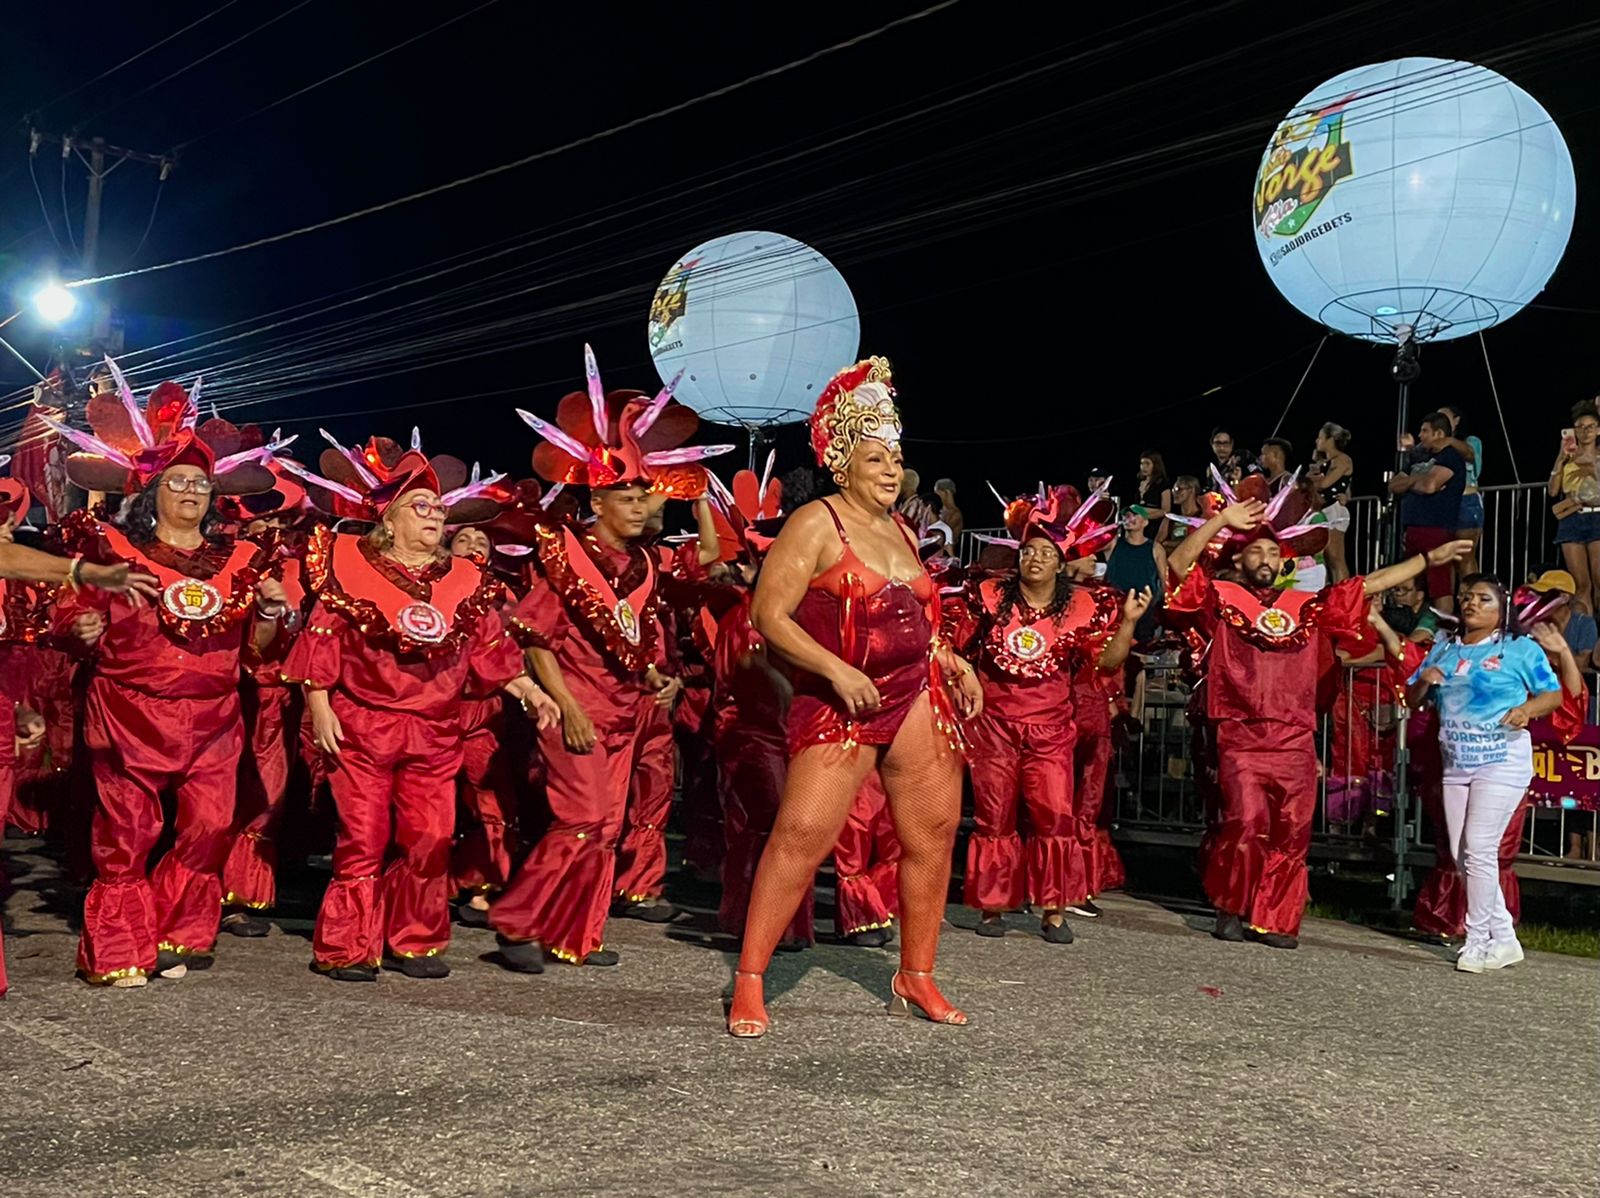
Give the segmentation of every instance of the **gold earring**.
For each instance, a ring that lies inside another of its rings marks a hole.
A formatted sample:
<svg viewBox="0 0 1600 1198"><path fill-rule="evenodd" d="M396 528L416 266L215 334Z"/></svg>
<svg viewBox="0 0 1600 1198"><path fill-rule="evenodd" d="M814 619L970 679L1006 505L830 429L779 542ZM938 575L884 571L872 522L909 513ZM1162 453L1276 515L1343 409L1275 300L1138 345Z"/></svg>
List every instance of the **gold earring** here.
<svg viewBox="0 0 1600 1198"><path fill-rule="evenodd" d="M842 471L834 471L832 474L832 479L836 486L843 488L847 482L847 475Z"/></svg>

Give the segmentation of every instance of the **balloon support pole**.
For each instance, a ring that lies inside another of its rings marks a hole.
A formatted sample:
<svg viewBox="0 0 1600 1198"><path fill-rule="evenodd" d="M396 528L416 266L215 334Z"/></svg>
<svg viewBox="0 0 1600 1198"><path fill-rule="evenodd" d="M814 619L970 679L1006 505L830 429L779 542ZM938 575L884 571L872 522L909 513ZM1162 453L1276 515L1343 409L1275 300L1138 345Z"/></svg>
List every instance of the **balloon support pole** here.
<svg viewBox="0 0 1600 1198"><path fill-rule="evenodd" d="M1409 426L1409 409L1410 385L1420 376L1419 345L1410 337L1408 329L1400 338L1391 367L1391 375L1396 381L1398 389L1396 447L1396 473L1405 473L1409 466L1407 451L1401 447ZM1393 501L1392 518L1392 561L1399 562L1404 554L1404 529L1400 514L1401 502L1397 496Z"/></svg>

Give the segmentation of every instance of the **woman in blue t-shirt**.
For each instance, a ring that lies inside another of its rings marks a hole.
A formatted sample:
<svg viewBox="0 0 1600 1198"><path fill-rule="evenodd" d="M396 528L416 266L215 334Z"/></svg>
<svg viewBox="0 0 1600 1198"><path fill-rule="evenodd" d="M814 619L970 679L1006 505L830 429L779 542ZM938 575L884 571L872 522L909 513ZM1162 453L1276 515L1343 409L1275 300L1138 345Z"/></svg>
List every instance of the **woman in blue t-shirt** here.
<svg viewBox="0 0 1600 1198"><path fill-rule="evenodd" d="M1541 647L1519 633L1503 585L1495 577L1479 574L1464 578L1458 598L1461 620L1458 635L1437 639L1431 652L1411 678L1407 704L1415 708L1431 690L1436 695L1444 766L1443 796L1450 847L1465 880L1467 895L1466 943L1457 962L1457 970L1478 973L1518 963L1524 958L1499 886L1498 845L1534 774L1529 723L1561 706L1561 685Z"/></svg>
<svg viewBox="0 0 1600 1198"><path fill-rule="evenodd" d="M1479 480L1482 468L1483 445L1479 437L1467 434L1462 424L1463 412L1459 405L1441 405L1440 410L1451 420L1452 434L1449 444L1464 458L1466 466L1465 488L1462 495L1457 533L1458 538L1473 541L1473 553L1459 564L1462 577L1478 572L1478 548L1485 522L1485 512L1483 498L1479 490Z"/></svg>

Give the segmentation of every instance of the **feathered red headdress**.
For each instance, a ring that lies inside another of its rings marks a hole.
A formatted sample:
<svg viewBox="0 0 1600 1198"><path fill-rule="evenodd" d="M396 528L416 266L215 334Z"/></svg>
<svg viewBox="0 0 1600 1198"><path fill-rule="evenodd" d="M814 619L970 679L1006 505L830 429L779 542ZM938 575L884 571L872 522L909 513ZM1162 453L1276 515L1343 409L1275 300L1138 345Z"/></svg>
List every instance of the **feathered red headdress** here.
<svg viewBox="0 0 1600 1198"><path fill-rule="evenodd" d="M318 430L330 446L318 459L321 476L288 459L279 460L282 468L306 483L307 496L318 509L339 518L378 522L396 498L422 488L440 495L448 524L473 524L493 519L511 495L497 486L505 476L493 472L485 479L476 463L469 472L463 461L447 454L429 457L422 452L420 430L414 429L408 450L389 438L373 437L359 450L346 448L325 430Z"/></svg>
<svg viewBox="0 0 1600 1198"><path fill-rule="evenodd" d="M1323 551L1327 543L1328 526L1303 522L1312 512L1311 498L1298 484L1298 470L1276 496L1272 496L1267 481L1259 475L1247 475L1237 487L1231 486L1213 464L1210 470L1218 489L1202 499L1202 516L1192 518L1169 513L1169 519L1197 528L1208 522L1222 507L1255 499L1266 506L1262 522L1250 531L1225 530L1207 550L1217 554L1219 562L1228 562L1251 543L1265 539L1276 541L1285 557L1311 556Z"/></svg>
<svg viewBox="0 0 1600 1198"><path fill-rule="evenodd" d="M532 461L535 472L548 481L600 489L637 484L675 498L696 499L705 493L706 475L701 460L732 451L733 446L683 447L698 429L699 417L690 409L672 400L676 378L651 399L637 390L604 391L593 350L585 344L586 390L569 393L558 404L555 426L520 408L516 414L546 441L535 448Z"/></svg>
<svg viewBox="0 0 1600 1198"><path fill-rule="evenodd" d="M751 469L740 470L733 477L731 491L709 472L707 496L710 500L719 540L719 561L732 562L745 550L757 555L765 553L774 535L771 523L782 514L782 483L772 477L776 453L769 454L763 473L759 478Z"/></svg>
<svg viewBox="0 0 1600 1198"><path fill-rule="evenodd" d="M67 458L67 477L86 490L132 493L142 490L176 465L197 465L213 479L216 494L249 495L272 489L273 475L263 464L294 439L268 442L256 425L237 426L217 416L199 423L200 379L188 391L170 380L157 385L141 407L118 366L109 357L105 360L115 384L116 398L100 393L89 400L85 416L93 433L86 433L47 417L43 422L81 450Z"/></svg>
<svg viewBox="0 0 1600 1198"><path fill-rule="evenodd" d="M991 485L990 489L1005 507L1005 525L1011 536L1004 538L975 534L987 542L1018 547L1035 537L1047 538L1068 562L1091 557L1115 539L1118 526L1107 519L1114 514L1114 502L1107 497L1111 481L1108 477L1087 499L1080 501L1078 491L1068 484L1047 488L1041 483L1035 495L1022 497L1007 503Z"/></svg>

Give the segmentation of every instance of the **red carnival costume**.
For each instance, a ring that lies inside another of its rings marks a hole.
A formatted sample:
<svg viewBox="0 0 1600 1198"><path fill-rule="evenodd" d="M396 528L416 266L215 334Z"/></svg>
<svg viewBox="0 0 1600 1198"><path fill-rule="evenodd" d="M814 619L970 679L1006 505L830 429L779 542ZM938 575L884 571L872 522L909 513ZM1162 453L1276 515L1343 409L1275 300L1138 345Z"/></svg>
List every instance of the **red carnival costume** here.
<svg viewBox="0 0 1600 1198"><path fill-rule="evenodd" d="M504 629L497 608L504 586L472 559L449 557L412 570L379 551L368 539L316 530L305 558L306 589L316 603L283 668L286 680L327 692L344 737L327 775L340 819L331 882L324 896L313 937L314 963L321 970L364 980L386 953L404 960L434 957L449 943L449 862L455 813L455 778L463 762L461 710L466 697L491 695L522 674L521 656ZM466 469L453 458L425 458L414 435L412 451L403 453L395 442L376 438L359 454L336 446L320 458L324 476L311 493L335 513L375 521L401 496L422 488L439 494L449 518L490 484L459 486Z"/></svg>
<svg viewBox="0 0 1600 1198"><path fill-rule="evenodd" d="M492 908L489 921L511 946L539 944L554 957L578 964L603 949L604 926L616 885L617 853L632 783L647 747L644 729L656 729L670 751L670 729L644 676L651 667L664 664L655 555L637 547L614 549L592 535L564 526L537 530L539 573L512 620L513 633L524 646L550 652L567 689L593 725L595 744L587 754L571 751L560 726L541 731L539 744L546 763L551 824ZM671 401L670 385L651 400L638 391L604 392L591 350L585 346L587 391L568 394L558 406L556 427L525 411L518 414L546 440L533 451L534 470L548 481L600 489L635 486L699 495L706 485L699 459L729 448L680 449L699 425L693 411ZM630 863L655 850L665 813L653 794L648 809L661 814L639 818ZM671 773L663 779L670 804ZM650 787L663 785L652 772Z"/></svg>
<svg viewBox="0 0 1600 1198"><path fill-rule="evenodd" d="M1074 710L1074 678L1084 669L1094 670L1104 643L1118 627L1122 596L1108 587L1065 586L1058 576L1055 601L1043 610L1030 606L1013 576L969 582L959 603L946 602L946 623L954 647L976 666L984 688L984 710L968 731L976 829L969 842L964 897L968 905L992 914L1028 906L1056 913L1087 900L1092 890L1074 813L1075 750L1079 739ZM1054 546L1065 562L1093 555L1115 535L1115 526L1089 523L1103 491L1081 504L1069 487L1008 504L1005 523L1017 547L1039 538ZM1029 835L1026 845L1017 830L1020 806L1027 808Z"/></svg>
<svg viewBox="0 0 1600 1198"><path fill-rule="evenodd" d="M1317 795L1316 727L1319 685L1334 663L1328 635L1352 635L1366 617L1365 579L1356 577L1316 593L1251 588L1196 566L1185 580L1174 582L1167 609L1169 619L1189 623L1208 644L1199 710L1215 743L1221 811L1202 843L1202 883L1217 911L1236 916L1258 933L1296 936L1308 895L1306 862ZM1257 531L1231 534L1216 565L1220 572L1237 552L1257 539L1276 538L1286 558L1313 551L1313 539L1324 535L1314 526L1294 525L1286 507L1300 492L1287 487L1267 506L1267 524ZM1252 475L1238 490L1242 496L1259 481Z"/></svg>
<svg viewBox="0 0 1600 1198"><path fill-rule="evenodd" d="M159 600L141 605L101 592L63 593L56 610L56 627L65 633L79 615L98 611L105 619L85 708L84 736L99 794L90 837L96 878L86 899L76 967L91 984L142 977L184 955L209 952L215 944L222 896L220 873L229 849L238 763L245 744L238 693L257 581L277 569L270 552L244 541L209 540L193 551L167 545L152 535L136 544L122 529L83 517L72 529L80 552L101 561L127 561L158 578ZM136 492L155 485L169 468L185 464L203 469L221 494L269 490L272 476L258 462L271 456L258 431L215 419L198 426L198 393L164 382L150 394L142 411L114 365L118 399L99 394L86 411L95 436L55 426L88 452L73 454L67 466L73 481L89 490ZM147 863L163 832L162 794L171 791L176 797L175 841L150 874Z"/></svg>

